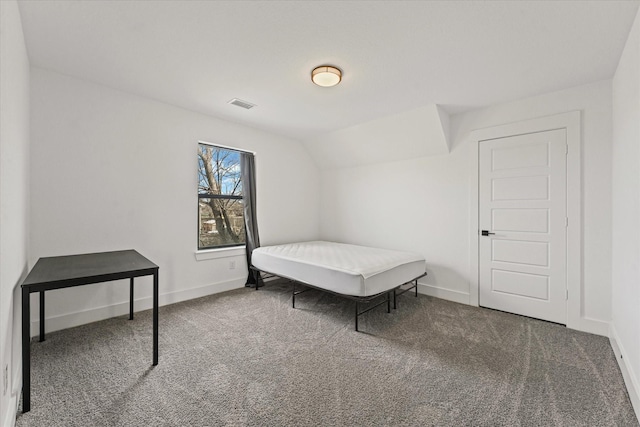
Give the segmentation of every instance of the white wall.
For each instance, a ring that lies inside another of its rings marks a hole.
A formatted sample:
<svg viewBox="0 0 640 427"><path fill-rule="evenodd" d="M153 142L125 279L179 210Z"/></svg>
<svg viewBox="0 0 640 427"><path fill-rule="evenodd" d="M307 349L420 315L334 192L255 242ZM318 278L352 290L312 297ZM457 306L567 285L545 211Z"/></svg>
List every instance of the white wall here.
<svg viewBox="0 0 640 427"><path fill-rule="evenodd" d="M38 68L31 68L31 129L32 182L31 201L31 239L30 266L39 257L134 248L160 266L160 304L178 301L244 285L246 270L245 256L195 261L197 231L197 140L256 151L258 221L262 244L317 238L319 231L318 170L303 147L294 141ZM52 330L127 312L127 280L112 284L102 284L47 293L47 329ZM136 305L141 308L150 307L151 278L136 279L136 297L146 299ZM230 271L228 262L236 260L237 268Z"/></svg>
<svg viewBox="0 0 640 427"><path fill-rule="evenodd" d="M0 1L0 110L0 313L0 415L0 425L10 426L14 423L17 403L20 391L21 379L20 339L21 335L20 304L18 285L26 273L27 265L29 202L29 65L18 7L16 1ZM2 373L8 367L8 391L4 392Z"/></svg>
<svg viewBox="0 0 640 427"><path fill-rule="evenodd" d="M638 12L613 80L613 176L612 203L613 207L612 248L612 305L611 340L618 357L636 413L640 419L640 12Z"/></svg>
<svg viewBox="0 0 640 427"><path fill-rule="evenodd" d="M431 104L425 106L386 116L345 128L322 134L303 142L319 167L324 168L343 168L436 155L447 154L449 150L449 115L439 105Z"/></svg>
<svg viewBox="0 0 640 427"><path fill-rule="evenodd" d="M391 249L415 251L424 254L428 261L428 276L420 282L430 285L434 295L468 304L468 197L467 152L458 147L448 155L430 157L343 169L327 170L322 172L321 233L324 239Z"/></svg>
<svg viewBox="0 0 640 427"><path fill-rule="evenodd" d="M423 292L465 303L469 302L469 240L470 144L466 143L472 130L576 110L582 110L583 232L583 304L584 330L606 335L610 318L611 242L611 80L588 85L476 110L451 117L452 150L448 155L343 169L322 171L321 232L323 238L390 248L418 251L427 258L429 275L421 281Z"/></svg>

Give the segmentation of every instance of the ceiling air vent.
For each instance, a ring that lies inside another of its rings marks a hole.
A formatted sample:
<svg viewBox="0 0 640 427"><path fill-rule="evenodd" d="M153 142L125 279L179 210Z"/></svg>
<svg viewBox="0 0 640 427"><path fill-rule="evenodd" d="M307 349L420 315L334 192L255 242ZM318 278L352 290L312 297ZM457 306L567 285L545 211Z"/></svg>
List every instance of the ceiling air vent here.
<svg viewBox="0 0 640 427"><path fill-rule="evenodd" d="M228 102L228 103L245 109L250 109L256 106L256 105L240 99L235 98L229 101Z"/></svg>

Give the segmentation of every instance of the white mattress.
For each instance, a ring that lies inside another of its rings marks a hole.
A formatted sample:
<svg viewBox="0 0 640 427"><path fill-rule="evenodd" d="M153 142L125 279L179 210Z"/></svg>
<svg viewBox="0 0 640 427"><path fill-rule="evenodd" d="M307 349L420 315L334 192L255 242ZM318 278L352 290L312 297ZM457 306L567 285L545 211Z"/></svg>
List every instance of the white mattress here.
<svg viewBox="0 0 640 427"><path fill-rule="evenodd" d="M313 241L256 248L252 253L252 263L257 269L345 295L365 297L387 291L412 280L425 273L426 262L424 258L418 254L322 241Z"/></svg>

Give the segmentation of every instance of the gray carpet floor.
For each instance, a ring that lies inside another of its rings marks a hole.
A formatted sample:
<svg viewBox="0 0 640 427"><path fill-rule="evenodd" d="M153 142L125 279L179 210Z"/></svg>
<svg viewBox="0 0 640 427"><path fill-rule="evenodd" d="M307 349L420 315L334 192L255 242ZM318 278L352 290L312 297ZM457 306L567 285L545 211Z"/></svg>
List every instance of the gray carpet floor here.
<svg viewBox="0 0 640 427"><path fill-rule="evenodd" d="M297 296L296 309L291 308L290 284L273 283L260 290L241 289L160 308L160 365L151 368L152 344L151 311L139 312L133 321L120 317L49 334L45 343L32 342L32 411L17 416L16 426L486 426L638 426L608 339L570 330L556 324L427 297L406 294L400 297L398 309L387 315L384 305L361 317L361 333L353 331L353 302L315 290Z"/></svg>

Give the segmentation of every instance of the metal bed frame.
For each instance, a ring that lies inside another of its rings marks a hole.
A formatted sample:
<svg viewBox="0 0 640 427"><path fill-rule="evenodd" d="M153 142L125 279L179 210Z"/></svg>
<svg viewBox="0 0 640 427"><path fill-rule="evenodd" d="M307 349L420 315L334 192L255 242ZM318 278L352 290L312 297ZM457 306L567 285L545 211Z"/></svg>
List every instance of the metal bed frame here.
<svg viewBox="0 0 640 427"><path fill-rule="evenodd" d="M355 301L355 331L359 331L358 317L361 315L370 311L385 303L387 304L387 313L391 313L391 295L393 295L393 308L397 309L397 297L415 288L415 297L418 297L417 283L419 279L427 275L426 272L407 282L401 284L389 290L374 295L362 297L343 294L329 290L294 279L263 270L250 266L252 270L256 271L258 279L255 288L257 290L265 285L262 273L268 274L265 278L281 278L286 279L293 284L292 299L292 308L295 308L295 303L296 295L315 289ZM368 303L384 295L385 299L361 311L359 309L359 303ZM296 290L296 284L306 285L306 289ZM406 288L401 287L408 284L412 285Z"/></svg>

